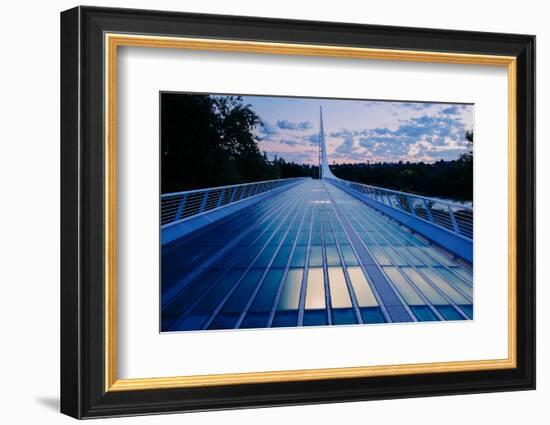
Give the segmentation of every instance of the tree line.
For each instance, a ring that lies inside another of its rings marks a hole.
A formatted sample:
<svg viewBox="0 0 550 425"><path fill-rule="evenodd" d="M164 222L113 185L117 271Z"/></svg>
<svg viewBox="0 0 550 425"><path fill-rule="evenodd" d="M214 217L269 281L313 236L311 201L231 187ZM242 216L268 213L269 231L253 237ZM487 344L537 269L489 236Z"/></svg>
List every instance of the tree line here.
<svg viewBox="0 0 550 425"><path fill-rule="evenodd" d="M400 162L396 163L352 164L340 164L331 166L331 170L337 177L347 180L386 188L400 191L435 197L440 197L460 201L473 201L473 162L471 154L465 154L456 160L448 161L441 160L434 163L418 163Z"/></svg>

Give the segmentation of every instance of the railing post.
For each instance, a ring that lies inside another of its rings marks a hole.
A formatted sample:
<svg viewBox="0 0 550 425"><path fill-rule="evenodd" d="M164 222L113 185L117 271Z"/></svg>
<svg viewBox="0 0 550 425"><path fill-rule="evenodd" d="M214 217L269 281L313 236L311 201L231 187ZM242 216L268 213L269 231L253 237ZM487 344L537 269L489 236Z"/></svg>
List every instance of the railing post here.
<svg viewBox="0 0 550 425"><path fill-rule="evenodd" d="M428 202L424 197L423 199L424 205L426 210L429 221L433 223L433 218L430 207Z"/></svg>
<svg viewBox="0 0 550 425"><path fill-rule="evenodd" d="M460 230L457 222L451 207L452 206L448 205L448 208L450 216L454 231L459 234L460 234Z"/></svg>
<svg viewBox="0 0 550 425"><path fill-rule="evenodd" d="M222 205L223 199L225 192L226 189L224 189L222 190L217 203L216 206L216 208L220 207Z"/></svg>
<svg viewBox="0 0 550 425"><path fill-rule="evenodd" d="M184 194L181 199L176 213L175 218L173 221L176 221L180 219L182 214L184 210L185 202L187 197L188 196Z"/></svg>
<svg viewBox="0 0 550 425"><path fill-rule="evenodd" d="M411 211L411 214L415 216L416 216L416 212L413 203L412 204L411 199L408 195L407 198L407 202Z"/></svg>
<svg viewBox="0 0 550 425"><path fill-rule="evenodd" d="M204 193L203 198L201 202L201 207L200 205L199 213L205 212L204 211L208 197L210 193L210 191L208 191Z"/></svg>
<svg viewBox="0 0 550 425"><path fill-rule="evenodd" d="M232 187L231 190L232 191L229 202L227 203L232 203L234 202L237 190L237 188L236 187Z"/></svg>

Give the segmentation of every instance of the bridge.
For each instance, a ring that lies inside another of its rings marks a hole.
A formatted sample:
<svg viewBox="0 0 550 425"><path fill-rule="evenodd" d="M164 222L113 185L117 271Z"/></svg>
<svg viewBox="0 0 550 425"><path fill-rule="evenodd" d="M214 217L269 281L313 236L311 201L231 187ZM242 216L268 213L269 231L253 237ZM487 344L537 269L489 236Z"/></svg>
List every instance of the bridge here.
<svg viewBox="0 0 550 425"><path fill-rule="evenodd" d="M469 207L432 198L341 180L332 174L327 160L323 119L321 110L319 143L320 179L299 178L268 181L166 194L161 195L161 331L174 331L409 322L466 320L473 319L472 241L473 233L473 211Z"/></svg>

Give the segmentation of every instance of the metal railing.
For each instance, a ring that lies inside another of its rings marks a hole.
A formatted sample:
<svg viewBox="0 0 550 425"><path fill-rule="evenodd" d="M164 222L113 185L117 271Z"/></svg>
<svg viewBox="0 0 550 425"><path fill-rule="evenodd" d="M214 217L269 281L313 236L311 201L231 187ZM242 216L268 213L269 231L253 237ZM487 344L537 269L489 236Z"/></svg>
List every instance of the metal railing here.
<svg viewBox="0 0 550 425"><path fill-rule="evenodd" d="M263 181L243 184L209 188L164 194L161 195L161 224L162 226L188 218L260 194L305 179L303 178L288 178L275 180Z"/></svg>
<svg viewBox="0 0 550 425"><path fill-rule="evenodd" d="M473 209L467 206L423 196L347 181L336 178L331 180L336 184L345 186L383 204L444 228L451 232L465 237L469 239L473 239Z"/></svg>

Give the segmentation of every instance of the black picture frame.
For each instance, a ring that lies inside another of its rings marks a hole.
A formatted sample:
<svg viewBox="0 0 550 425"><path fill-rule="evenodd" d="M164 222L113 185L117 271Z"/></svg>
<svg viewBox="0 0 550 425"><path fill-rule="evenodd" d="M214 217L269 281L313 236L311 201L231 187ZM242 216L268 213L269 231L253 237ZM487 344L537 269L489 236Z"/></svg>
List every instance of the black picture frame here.
<svg viewBox="0 0 550 425"><path fill-rule="evenodd" d="M61 413L80 418L305 404L535 389L535 37L530 35L488 33L261 18L91 7L77 7L61 13ZM106 32L273 42L440 52L514 56L517 61L517 300L517 367L511 369L285 382L113 392L105 391L104 256L105 159L104 144L104 36Z"/></svg>

